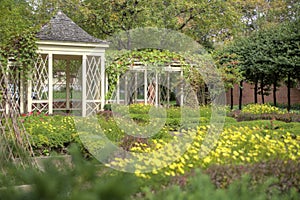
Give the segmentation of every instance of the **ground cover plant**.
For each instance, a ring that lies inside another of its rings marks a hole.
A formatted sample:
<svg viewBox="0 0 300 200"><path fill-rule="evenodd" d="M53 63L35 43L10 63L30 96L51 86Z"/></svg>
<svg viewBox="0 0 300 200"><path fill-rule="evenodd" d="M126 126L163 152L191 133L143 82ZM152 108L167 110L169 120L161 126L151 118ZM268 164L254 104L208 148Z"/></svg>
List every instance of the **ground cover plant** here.
<svg viewBox="0 0 300 200"><path fill-rule="evenodd" d="M200 109L199 125L197 129L187 130L183 134L179 134L181 116L179 107L172 107L167 110L167 117L165 126L154 136L141 140L128 136L124 130L120 128L111 111L104 111L99 114L97 119L106 136L117 145L128 151L132 152L138 159L140 152L152 153L156 156L152 163L142 160L140 164L136 165L135 174L128 175L138 180L136 188L130 193L122 193L123 199L132 198L159 199L163 194L171 199L185 197L190 200L197 196L206 197L203 192L198 193L193 189L204 183L201 187L209 192L205 195L210 195L215 198L219 198L218 188L222 190L221 197L238 199L238 196L230 196L231 190L245 196L249 192L249 197L266 199L297 198L300 193L300 161L300 123L296 122L287 123L276 119L244 121L239 122L228 112L223 130L211 151L205 155L201 155L208 147L202 144L210 128L211 107L205 106ZM82 155L89 158L88 164L94 163L93 158L81 143L79 135L87 133L77 131L74 119L70 116L50 116L36 113L29 116L22 117L25 126L33 141L33 146L37 155L69 154L69 148L73 143L78 145ZM124 173L114 171L106 166L117 167L121 164L124 168L131 162L119 156L105 166L97 162L97 177L108 177L107 181L113 177L123 177ZM147 125L149 121L148 111L152 106L139 105L129 105L129 115L138 125ZM192 143L186 147L187 151L176 159L167 164L169 159L174 155L173 149L167 147L170 141L189 136L194 136ZM259 115L266 110L272 115L278 115L278 111L284 111L262 106L251 105L240 113L252 112L259 113L254 115ZM152 165L153 169L150 173L142 173L143 165ZM96 148L102 143L94 141L90 145ZM168 151L163 154L158 153L165 146ZM105 182L97 183L97 187L102 188ZM69 190L68 198L76 199ZM103 194L101 190L91 198ZM31 180L24 183L36 182ZM96 186L92 190L98 190ZM196 173L197 169L202 172ZM193 190L194 196L190 195ZM165 167L160 168L161 164ZM93 183L85 183L88 185Z"/></svg>

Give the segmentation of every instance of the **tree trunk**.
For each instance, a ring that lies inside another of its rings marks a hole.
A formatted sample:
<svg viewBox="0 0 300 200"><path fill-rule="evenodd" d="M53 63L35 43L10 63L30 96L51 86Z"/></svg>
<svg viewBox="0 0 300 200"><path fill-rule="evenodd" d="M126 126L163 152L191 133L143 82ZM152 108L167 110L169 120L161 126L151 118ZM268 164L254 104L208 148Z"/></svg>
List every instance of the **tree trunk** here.
<svg viewBox="0 0 300 200"><path fill-rule="evenodd" d="M277 106L277 100L276 96L277 86L277 78L274 78L273 87L273 100L274 106Z"/></svg>
<svg viewBox="0 0 300 200"><path fill-rule="evenodd" d="M207 105L209 101L209 92L208 87L205 83L205 105Z"/></svg>
<svg viewBox="0 0 300 200"><path fill-rule="evenodd" d="M288 102L287 109L289 113L290 111L291 103L290 94L291 82L290 78L291 80L290 74L288 74L288 83L287 88L288 86L287 90L288 88L287 94Z"/></svg>
<svg viewBox="0 0 300 200"><path fill-rule="evenodd" d="M257 98L258 90L258 83L259 82L255 81L254 94L254 103L257 104L258 102L258 96Z"/></svg>
<svg viewBox="0 0 300 200"><path fill-rule="evenodd" d="M240 90L239 95L239 110L242 110L242 99L243 85L243 81L240 81L239 92Z"/></svg>
<svg viewBox="0 0 300 200"><path fill-rule="evenodd" d="M230 90L231 102L231 107L230 107L232 111L233 109L233 86Z"/></svg>
<svg viewBox="0 0 300 200"><path fill-rule="evenodd" d="M262 78L261 83L260 87L261 85L260 91L261 89L261 95L263 105L265 103L264 98L264 83Z"/></svg>

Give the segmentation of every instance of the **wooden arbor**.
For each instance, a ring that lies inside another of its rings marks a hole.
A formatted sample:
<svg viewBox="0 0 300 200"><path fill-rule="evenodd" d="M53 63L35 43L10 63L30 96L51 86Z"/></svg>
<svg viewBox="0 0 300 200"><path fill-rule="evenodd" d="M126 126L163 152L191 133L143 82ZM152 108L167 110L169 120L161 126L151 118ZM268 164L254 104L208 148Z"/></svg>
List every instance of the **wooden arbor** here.
<svg viewBox="0 0 300 200"><path fill-rule="evenodd" d="M105 68L104 61L105 49L109 46L106 42L98 39L90 35L82 29L63 13L60 10L49 22L41 28L40 32L37 33L38 57L31 77L27 84L27 112L37 111L52 114L58 112L71 112L79 114L83 116L87 116L103 108L105 101Z"/></svg>
<svg viewBox="0 0 300 200"><path fill-rule="evenodd" d="M185 85L183 74L183 65L177 61L173 61L165 66L146 65L137 59L128 67L127 72L118 78L118 79L114 93L110 103L122 104L126 105L134 103L139 103L148 104L156 106L169 106L174 103L170 101L176 101L176 104L181 106L184 104L187 93L188 95L187 89Z"/></svg>
<svg viewBox="0 0 300 200"><path fill-rule="evenodd" d="M15 68L16 66L13 65L12 59L9 59L8 66L3 66L0 61L0 161L0 171L4 169L5 164L9 163L13 161L22 165L27 164L31 165L33 160L30 161L28 156L32 156L33 152L31 146L31 142L27 134L21 118L20 117L20 100L22 100L20 93L22 90L20 82L19 74Z"/></svg>

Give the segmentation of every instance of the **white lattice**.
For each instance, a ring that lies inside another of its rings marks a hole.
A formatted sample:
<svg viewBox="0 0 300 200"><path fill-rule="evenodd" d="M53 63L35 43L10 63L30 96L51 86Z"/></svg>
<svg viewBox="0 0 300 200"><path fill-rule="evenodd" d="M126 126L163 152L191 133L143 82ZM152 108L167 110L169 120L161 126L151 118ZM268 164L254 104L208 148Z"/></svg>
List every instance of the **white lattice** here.
<svg viewBox="0 0 300 200"><path fill-rule="evenodd" d="M89 56L87 60L87 77L86 75L87 81L86 80L87 86L87 99L90 100L100 100L101 96L101 73L105 73L106 72L101 72L101 57L91 56Z"/></svg>
<svg viewBox="0 0 300 200"><path fill-rule="evenodd" d="M48 103L33 103L32 105L32 109L33 111L42 112L49 113L49 110Z"/></svg>
<svg viewBox="0 0 300 200"><path fill-rule="evenodd" d="M87 106L87 116L89 116L89 115L97 113L97 111L99 111L101 104L100 102L90 102L86 104Z"/></svg>
<svg viewBox="0 0 300 200"><path fill-rule="evenodd" d="M49 81L48 62L48 54L44 59L42 55L39 55L35 64L35 68L33 73L32 80L33 99L42 100L47 100L48 98L48 87Z"/></svg>

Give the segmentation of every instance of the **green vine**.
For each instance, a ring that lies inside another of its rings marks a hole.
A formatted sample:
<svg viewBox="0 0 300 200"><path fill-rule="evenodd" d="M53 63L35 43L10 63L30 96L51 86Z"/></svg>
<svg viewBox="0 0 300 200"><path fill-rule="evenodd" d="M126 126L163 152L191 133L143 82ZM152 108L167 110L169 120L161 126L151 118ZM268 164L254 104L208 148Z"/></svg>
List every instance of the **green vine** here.
<svg viewBox="0 0 300 200"><path fill-rule="evenodd" d="M31 72L34 67L34 64L37 57L37 48L35 31L32 29L27 30L27 31L13 35L8 41L7 43L0 47L0 59L4 67L7 63L9 58L14 58L15 65L19 67L18 68L13 70L22 71L23 73L23 77L28 78L28 74Z"/></svg>

